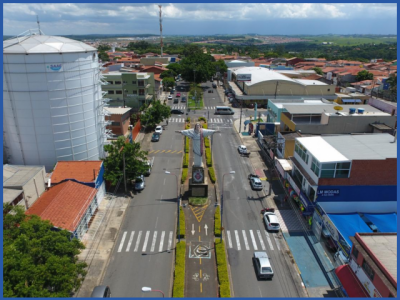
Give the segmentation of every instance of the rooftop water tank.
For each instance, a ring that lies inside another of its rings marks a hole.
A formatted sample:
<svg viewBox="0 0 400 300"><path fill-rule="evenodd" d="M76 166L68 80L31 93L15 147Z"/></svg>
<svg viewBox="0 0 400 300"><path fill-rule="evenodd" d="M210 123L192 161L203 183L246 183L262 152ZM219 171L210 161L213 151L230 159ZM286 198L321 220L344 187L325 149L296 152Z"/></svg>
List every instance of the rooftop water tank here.
<svg viewBox="0 0 400 300"><path fill-rule="evenodd" d="M356 110L355 108L349 108L349 114L353 114L357 111Z"/></svg>
<svg viewBox="0 0 400 300"><path fill-rule="evenodd" d="M357 109L358 114L363 114L365 110L364 108L358 108L358 111Z"/></svg>

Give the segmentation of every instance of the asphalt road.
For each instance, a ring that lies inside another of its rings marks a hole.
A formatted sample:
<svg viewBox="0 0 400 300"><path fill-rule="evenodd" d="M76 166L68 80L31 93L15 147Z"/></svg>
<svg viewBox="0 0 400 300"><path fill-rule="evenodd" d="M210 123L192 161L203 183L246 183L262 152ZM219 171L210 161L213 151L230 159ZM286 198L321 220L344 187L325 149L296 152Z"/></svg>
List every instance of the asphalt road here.
<svg viewBox="0 0 400 300"><path fill-rule="evenodd" d="M153 143L148 142L152 134L146 135L142 144L143 150L153 150L153 153L149 154L149 158L154 157L154 165L150 176L145 179L145 189L135 195L125 213L123 224L118 234L110 261L102 283L110 286L113 297L161 297L160 293L155 292L143 293L140 289L145 286L157 290L162 290L166 296L171 295L172 274L174 258L174 252L167 250L175 247L175 233L177 204L176 206L177 185L175 176L165 174L165 169L179 176L182 163L182 153L170 153L176 150L182 151L183 137L173 131L183 129L183 124L170 123L162 135L159 142Z"/></svg>

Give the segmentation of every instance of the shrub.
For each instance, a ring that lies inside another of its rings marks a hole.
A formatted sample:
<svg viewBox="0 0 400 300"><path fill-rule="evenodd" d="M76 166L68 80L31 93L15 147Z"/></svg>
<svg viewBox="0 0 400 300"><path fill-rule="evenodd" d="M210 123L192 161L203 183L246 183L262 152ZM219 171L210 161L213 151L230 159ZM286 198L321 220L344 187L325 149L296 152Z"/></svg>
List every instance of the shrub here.
<svg viewBox="0 0 400 300"><path fill-rule="evenodd" d="M218 278L220 286L220 297L230 297L230 286L228 273L226 259L225 249L224 244L220 241L219 240L215 242L215 248L217 264L217 270Z"/></svg>
<svg viewBox="0 0 400 300"><path fill-rule="evenodd" d="M221 235L221 229L220 227L221 223L220 208L218 205L215 210L214 219L214 233L216 237L220 237Z"/></svg>
<svg viewBox="0 0 400 300"><path fill-rule="evenodd" d="M204 144L205 148L210 148L210 141L209 137L206 137L204 140Z"/></svg>
<svg viewBox="0 0 400 300"><path fill-rule="evenodd" d="M180 211L179 215L180 227L179 225L180 231L180 238L185 238L185 219L184 212L182 207L180 207ZM179 235L177 231L177 238L179 238Z"/></svg>
<svg viewBox="0 0 400 300"><path fill-rule="evenodd" d="M186 180L188 175L188 168L183 168L182 171L181 183L183 184Z"/></svg>
<svg viewBox="0 0 400 300"><path fill-rule="evenodd" d="M174 281L173 288L173 297L184 297L185 279L185 266L186 246L186 242L182 241L176 244L176 249L175 266Z"/></svg>
<svg viewBox="0 0 400 300"><path fill-rule="evenodd" d="M198 121L205 121L203 122L207 123L207 121L205 117L200 117L199 116Z"/></svg>
<svg viewBox="0 0 400 300"><path fill-rule="evenodd" d="M190 119L191 121L190 117L187 117L186 122L189 123L190 123Z"/></svg>
<svg viewBox="0 0 400 300"><path fill-rule="evenodd" d="M189 162L189 154L187 153L184 154L183 164L183 168L188 168Z"/></svg>
<svg viewBox="0 0 400 300"><path fill-rule="evenodd" d="M213 183L217 182L216 181L215 174L213 167L209 167L208 170L210 178L210 179L212 182Z"/></svg>
<svg viewBox="0 0 400 300"><path fill-rule="evenodd" d="M208 127L207 123L205 123L201 126L205 129L209 128Z"/></svg>
<svg viewBox="0 0 400 300"><path fill-rule="evenodd" d="M190 124L186 124L185 129L190 129Z"/></svg>
<svg viewBox="0 0 400 300"><path fill-rule="evenodd" d="M188 153L189 153L190 143L190 139L187 137L185 137L185 152Z"/></svg>
<svg viewBox="0 0 400 300"><path fill-rule="evenodd" d="M212 167L212 163L211 150L210 148L206 148L205 151L206 161L207 167Z"/></svg>

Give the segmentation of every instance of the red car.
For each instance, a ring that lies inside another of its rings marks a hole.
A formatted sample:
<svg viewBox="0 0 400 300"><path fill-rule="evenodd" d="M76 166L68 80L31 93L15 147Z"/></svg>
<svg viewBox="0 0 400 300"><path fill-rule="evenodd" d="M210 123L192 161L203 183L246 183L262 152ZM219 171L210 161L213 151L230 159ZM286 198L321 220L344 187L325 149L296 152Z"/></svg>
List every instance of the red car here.
<svg viewBox="0 0 400 300"><path fill-rule="evenodd" d="M182 95L178 92L176 95L176 97L180 97Z"/></svg>
<svg viewBox="0 0 400 300"><path fill-rule="evenodd" d="M248 104L248 108L253 109L254 108L254 104L253 103L249 103L251 104Z"/></svg>

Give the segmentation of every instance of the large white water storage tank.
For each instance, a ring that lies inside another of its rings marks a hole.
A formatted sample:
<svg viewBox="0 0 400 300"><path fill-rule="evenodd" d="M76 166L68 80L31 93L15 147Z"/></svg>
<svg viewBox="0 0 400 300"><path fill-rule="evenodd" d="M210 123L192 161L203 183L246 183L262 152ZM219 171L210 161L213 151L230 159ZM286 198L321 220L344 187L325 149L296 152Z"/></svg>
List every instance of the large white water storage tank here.
<svg viewBox="0 0 400 300"><path fill-rule="evenodd" d="M47 171L51 170L58 160L97 160L104 155L103 145L105 139L102 91L100 78L101 72L96 49L84 43L66 38L39 34L30 34L3 41L3 116L5 151L6 158L10 164L24 165L45 165Z"/></svg>

